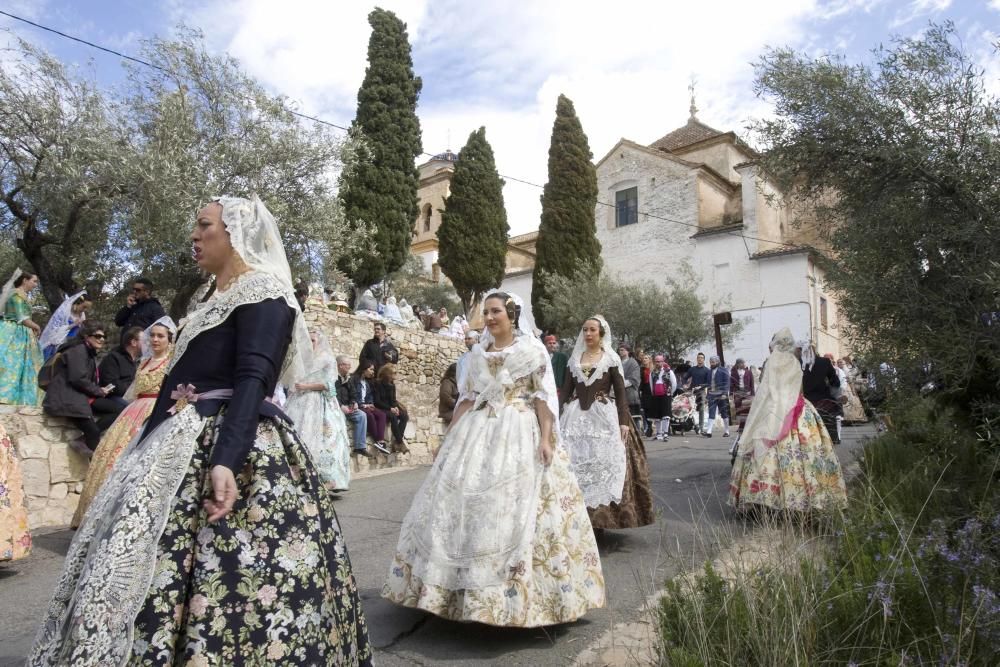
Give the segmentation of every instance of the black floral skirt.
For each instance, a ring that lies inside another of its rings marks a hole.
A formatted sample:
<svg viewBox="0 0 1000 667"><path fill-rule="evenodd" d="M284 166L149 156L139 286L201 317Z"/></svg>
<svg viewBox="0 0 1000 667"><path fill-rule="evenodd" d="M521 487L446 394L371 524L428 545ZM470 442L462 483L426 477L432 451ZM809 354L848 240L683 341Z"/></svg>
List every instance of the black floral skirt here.
<svg viewBox="0 0 1000 667"><path fill-rule="evenodd" d="M150 590L135 622L131 664L204 666L241 665L370 665L372 659L365 622L346 550L331 500L295 432L283 423L262 419L247 463L237 476L239 497L231 514L216 524L209 523L202 502L209 492L208 459L216 429L211 420L202 435L202 446L195 450L159 541L157 561Z"/></svg>

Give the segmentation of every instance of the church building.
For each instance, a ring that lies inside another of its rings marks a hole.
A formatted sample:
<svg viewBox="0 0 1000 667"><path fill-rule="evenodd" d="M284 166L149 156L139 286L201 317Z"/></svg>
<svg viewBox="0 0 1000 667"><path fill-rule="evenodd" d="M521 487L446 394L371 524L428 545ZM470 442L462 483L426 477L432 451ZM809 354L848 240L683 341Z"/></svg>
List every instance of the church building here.
<svg viewBox="0 0 1000 667"><path fill-rule="evenodd" d="M716 130L698 120L693 99L687 123L646 146L623 138L597 163L598 195L596 225L606 271L630 281L642 280L665 284L669 278L682 279L686 262L700 281L699 292L713 313L730 312L734 320L743 321L743 330L724 352L729 365L741 356L750 364L760 364L768 354L768 344L773 333L787 325L797 338L811 338L820 354L830 352L838 358L850 350L843 336L835 298L826 290L824 271L817 262L822 246L813 234L798 228L796 212L779 204L782 193L755 164L756 152L733 133ZM705 354L713 354L714 344L705 343Z"/></svg>

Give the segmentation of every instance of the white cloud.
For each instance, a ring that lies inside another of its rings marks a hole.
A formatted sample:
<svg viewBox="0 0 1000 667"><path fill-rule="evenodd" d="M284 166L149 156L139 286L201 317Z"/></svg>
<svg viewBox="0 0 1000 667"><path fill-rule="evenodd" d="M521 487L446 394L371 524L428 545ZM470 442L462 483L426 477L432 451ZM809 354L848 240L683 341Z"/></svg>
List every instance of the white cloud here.
<svg viewBox="0 0 1000 667"><path fill-rule="evenodd" d="M853 37L850 32L824 33L824 28L852 13L867 14L890 0L765 0L711 0L699 3L676 3L659 0L623 0L610 4L560 0L534 1L390 0L377 3L398 13L408 25L417 72L425 81L419 108L425 151L459 150L470 132L485 124L501 173L537 183L545 182L547 154L556 98L561 92L573 99L596 158L602 157L622 136L647 144L687 121L689 78L697 77L698 118L717 129L742 131L748 118L769 113L769 106L752 95L753 63L767 45L794 45L816 53L839 50ZM197 25L271 88L300 102L302 110L345 125L354 114L357 90L364 75L369 27L365 18L376 2L309 2L305 0L213 0L195 5L192 0L174 0L173 18ZM504 192L513 234L536 229L540 212L539 189L509 181ZM908 9L933 13L949 0L917 0Z"/></svg>

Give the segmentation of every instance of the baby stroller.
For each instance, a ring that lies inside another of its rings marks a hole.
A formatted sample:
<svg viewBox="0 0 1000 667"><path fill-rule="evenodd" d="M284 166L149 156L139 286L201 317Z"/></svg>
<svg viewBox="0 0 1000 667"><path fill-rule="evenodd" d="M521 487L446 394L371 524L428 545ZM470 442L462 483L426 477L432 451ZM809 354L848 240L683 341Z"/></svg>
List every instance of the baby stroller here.
<svg viewBox="0 0 1000 667"><path fill-rule="evenodd" d="M670 423L671 434L683 434L689 431L694 430L696 426L697 408L696 400L693 391L685 391L674 397L672 401Z"/></svg>

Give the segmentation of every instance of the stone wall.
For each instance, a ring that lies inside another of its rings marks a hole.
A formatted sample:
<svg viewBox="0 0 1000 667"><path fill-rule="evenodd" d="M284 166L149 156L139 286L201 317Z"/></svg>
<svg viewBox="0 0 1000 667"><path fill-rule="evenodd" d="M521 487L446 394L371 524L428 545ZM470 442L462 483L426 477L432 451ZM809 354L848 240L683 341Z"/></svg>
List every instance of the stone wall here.
<svg viewBox="0 0 1000 667"><path fill-rule="evenodd" d="M67 443L82 434L65 420L43 415L40 408L17 407L2 405L0 409L0 421L10 437L19 456L24 480L24 488L30 528L35 529L46 526L64 526L69 524L78 504L87 470L87 460L69 448Z"/></svg>
<svg viewBox="0 0 1000 667"><path fill-rule="evenodd" d="M400 353L396 382L398 400L408 409L409 419L406 435L410 453L405 455L393 454L388 457L380 454L373 460L354 457L354 473L360 475L389 468L430 463L443 437L444 425L437 415L440 380L448 366L466 351L463 342L457 339L413 329L387 324L389 336ZM327 309L316 301L311 300L307 305L306 317L311 327L321 328L328 337L334 352L351 356L355 366L363 344L373 336L373 322L368 319Z"/></svg>
<svg viewBox="0 0 1000 667"><path fill-rule="evenodd" d="M65 420L44 415L39 408L0 405L0 421L10 436L21 461L30 528L68 525L77 506L89 462L69 447L68 442L82 435ZM390 336L400 352L397 382L398 399L408 408L410 418L406 435L411 453L385 456L376 452L378 458L371 460L354 457L354 474L361 477L395 468L430 463L443 435L444 425L437 416L437 403L440 378L446 369L465 349L461 341L436 334L389 325ZM307 318L312 326L321 327L329 337L335 352L349 355L356 360L365 341L372 337L372 321L352 315L336 313L312 301L307 308Z"/></svg>

